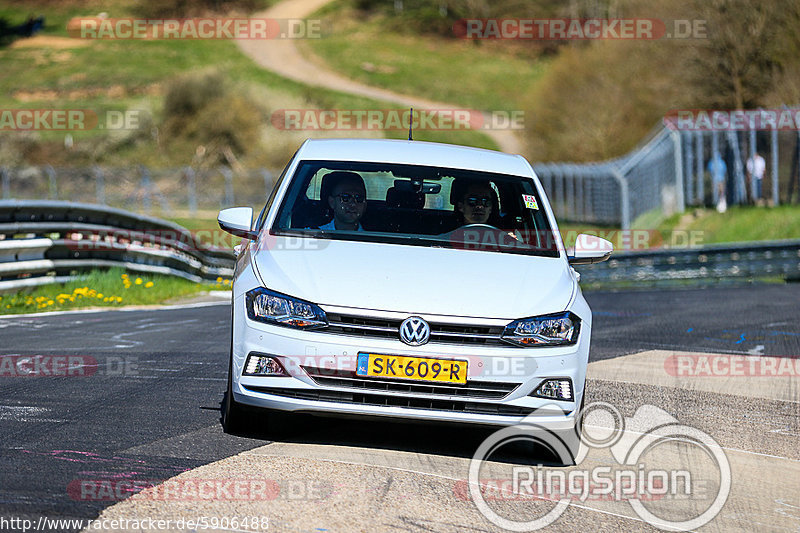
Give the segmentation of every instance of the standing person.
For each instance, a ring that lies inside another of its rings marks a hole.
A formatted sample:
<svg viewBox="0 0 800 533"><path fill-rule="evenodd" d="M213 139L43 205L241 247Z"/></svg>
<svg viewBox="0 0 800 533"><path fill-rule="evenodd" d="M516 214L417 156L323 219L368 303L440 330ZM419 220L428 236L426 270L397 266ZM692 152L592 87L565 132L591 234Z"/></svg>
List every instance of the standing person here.
<svg viewBox="0 0 800 533"><path fill-rule="evenodd" d="M707 168L711 175L713 187L717 194L717 201L716 208L718 212L723 213L727 210L726 187L725 187L727 175L727 166L718 151L714 153L709 161Z"/></svg>
<svg viewBox="0 0 800 533"><path fill-rule="evenodd" d="M746 164L747 178L750 185L750 189L753 202L757 204L759 203L762 197L762 188L763 178L765 173L766 165L764 158L757 152L747 160Z"/></svg>

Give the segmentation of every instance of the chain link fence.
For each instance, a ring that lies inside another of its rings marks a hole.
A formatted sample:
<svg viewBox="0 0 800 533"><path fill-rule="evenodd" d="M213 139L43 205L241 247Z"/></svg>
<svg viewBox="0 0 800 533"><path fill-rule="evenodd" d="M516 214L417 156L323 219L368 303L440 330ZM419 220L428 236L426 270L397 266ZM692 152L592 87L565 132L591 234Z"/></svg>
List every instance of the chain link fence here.
<svg viewBox="0 0 800 533"><path fill-rule="evenodd" d="M97 166L88 168L55 168L49 165L40 167L10 168L0 168L0 182L3 199L44 199L94 203L118 207L149 214L154 213L165 215L178 211L187 212L194 217L199 211L214 211L236 205L261 206L274 186L277 174L273 171L265 168L234 171L228 167L198 170L191 167L171 169L154 169L143 166L124 168L110 168Z"/></svg>
<svg viewBox="0 0 800 533"><path fill-rule="evenodd" d="M662 217L684 211L687 206L715 207L724 193L727 205L762 204L776 206L783 202L790 202L795 195L800 196L798 177L800 173L800 131L784 131L776 129L753 129L738 131L681 131L659 125L637 148L620 158L603 162L582 164L564 163L533 164L550 200L558 219L573 222L619 226L628 230L638 217L656 210ZM758 153L764 157L767 170L758 189L756 179L748 179L747 160ZM723 186L715 186L708 166L713 154L719 154L724 163ZM786 187L782 194L781 179Z"/></svg>
<svg viewBox="0 0 800 533"><path fill-rule="evenodd" d="M620 158L596 163L536 163L534 167L560 221L605 225L630 229L638 217L654 212L660 217L683 211L689 206L716 206L724 193L728 205L761 203L775 206L792 199L796 187L800 197L800 182L795 184L800 173L800 131L752 129L741 131L681 131L659 125L632 151ZM235 169L225 166L203 170L191 168L153 169L142 166L125 168L55 168L51 166L0 168L1 199L44 199L92 202L152 214L169 214L179 210L193 216L200 211L214 211L237 204L260 208L273 187L278 173L273 169ZM759 195L754 180L748 180L745 162L757 152L764 156L767 169ZM712 182L708 163L714 153L725 161L724 188ZM781 194L780 177L787 185L785 193Z"/></svg>

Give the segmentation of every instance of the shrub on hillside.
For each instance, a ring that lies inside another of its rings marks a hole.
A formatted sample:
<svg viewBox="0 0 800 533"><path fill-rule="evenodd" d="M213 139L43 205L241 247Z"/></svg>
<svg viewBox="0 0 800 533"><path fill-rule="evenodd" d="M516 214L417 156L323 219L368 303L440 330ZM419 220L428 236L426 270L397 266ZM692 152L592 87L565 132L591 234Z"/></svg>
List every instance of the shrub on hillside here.
<svg viewBox="0 0 800 533"><path fill-rule="evenodd" d="M217 148L221 151L229 148L237 155L245 154L258 145L261 125L261 108L241 90L234 89L220 73L213 72L184 76L173 80L166 89L163 118L163 131L168 143L172 139L187 140Z"/></svg>
<svg viewBox="0 0 800 533"><path fill-rule="evenodd" d="M136 10L139 15L154 18L177 17L189 17L205 15L213 13L228 13L232 11L252 12L265 4L264 0L140 0Z"/></svg>

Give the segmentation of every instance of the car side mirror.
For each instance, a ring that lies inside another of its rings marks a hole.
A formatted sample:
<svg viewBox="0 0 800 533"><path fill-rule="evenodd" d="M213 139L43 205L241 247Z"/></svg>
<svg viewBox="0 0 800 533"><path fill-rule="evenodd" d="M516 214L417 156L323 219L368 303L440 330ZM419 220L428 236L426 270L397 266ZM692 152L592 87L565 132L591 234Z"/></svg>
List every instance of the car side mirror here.
<svg viewBox="0 0 800 533"><path fill-rule="evenodd" d="M253 211L251 207L235 207L225 209L220 212L217 218L220 228L233 235L247 239L254 240L257 238L258 232L251 230Z"/></svg>
<svg viewBox="0 0 800 533"><path fill-rule="evenodd" d="M569 264L573 265L590 264L598 263L607 260L613 251L613 247L612 243L605 239L595 236L587 234L579 234L576 239L575 246L567 249L567 256Z"/></svg>

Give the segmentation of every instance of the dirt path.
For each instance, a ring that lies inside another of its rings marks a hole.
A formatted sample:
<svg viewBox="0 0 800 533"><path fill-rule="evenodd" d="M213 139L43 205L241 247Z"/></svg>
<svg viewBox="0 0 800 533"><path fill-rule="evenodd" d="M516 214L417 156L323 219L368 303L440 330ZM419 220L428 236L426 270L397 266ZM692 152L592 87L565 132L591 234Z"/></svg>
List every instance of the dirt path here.
<svg viewBox="0 0 800 533"><path fill-rule="evenodd" d="M384 89L368 86L352 80L306 59L299 51L293 39L259 40L237 40L240 49L259 65L284 77L309 85L316 86L377 100L418 108L431 109L455 109L463 107L405 95ZM254 18L295 19L307 17L332 0L286 0L265 11L254 14ZM491 137L504 153L521 153L522 144L513 130L485 130L484 133Z"/></svg>

